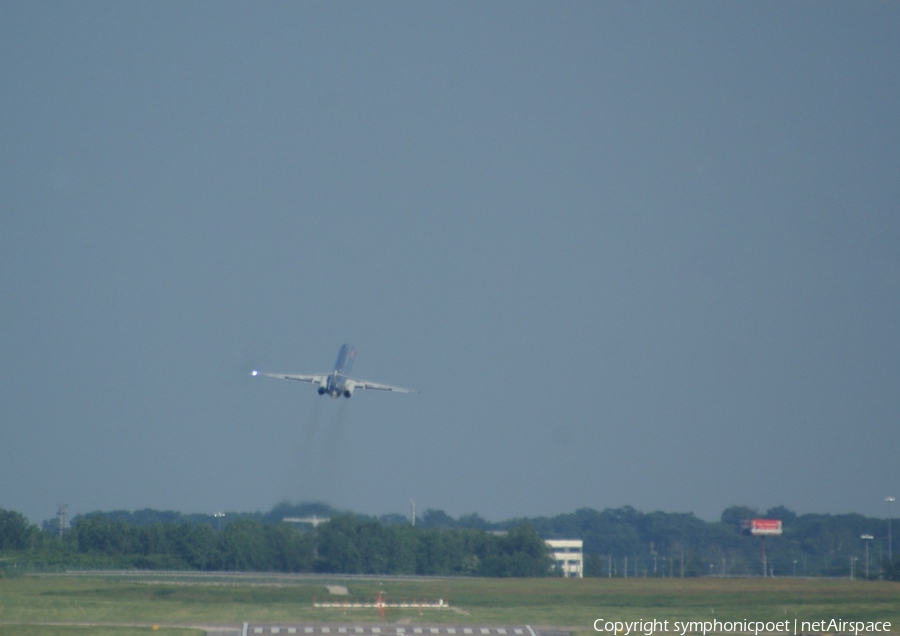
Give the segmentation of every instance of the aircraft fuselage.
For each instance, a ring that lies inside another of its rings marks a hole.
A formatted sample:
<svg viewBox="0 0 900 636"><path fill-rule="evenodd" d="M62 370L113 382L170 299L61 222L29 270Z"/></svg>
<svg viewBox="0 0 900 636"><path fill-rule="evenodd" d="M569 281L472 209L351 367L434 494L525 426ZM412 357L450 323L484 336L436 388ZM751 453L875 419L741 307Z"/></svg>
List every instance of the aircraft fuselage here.
<svg viewBox="0 0 900 636"><path fill-rule="evenodd" d="M355 357L355 349L351 346L345 343L340 349L332 372L325 380L325 384L320 384L318 391L319 395L328 395L333 398L343 396L347 398L351 397L352 393L352 389L347 387L347 382Z"/></svg>

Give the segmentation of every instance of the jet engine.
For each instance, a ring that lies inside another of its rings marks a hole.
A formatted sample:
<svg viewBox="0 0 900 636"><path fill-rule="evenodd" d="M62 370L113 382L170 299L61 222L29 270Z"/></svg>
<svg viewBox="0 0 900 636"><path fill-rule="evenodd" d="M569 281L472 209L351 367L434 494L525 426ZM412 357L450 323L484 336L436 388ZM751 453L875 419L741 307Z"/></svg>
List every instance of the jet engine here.
<svg viewBox="0 0 900 636"><path fill-rule="evenodd" d="M352 396L353 392L353 388L348 388L346 389L345 389L342 395L346 398L348 398L348 399Z"/></svg>

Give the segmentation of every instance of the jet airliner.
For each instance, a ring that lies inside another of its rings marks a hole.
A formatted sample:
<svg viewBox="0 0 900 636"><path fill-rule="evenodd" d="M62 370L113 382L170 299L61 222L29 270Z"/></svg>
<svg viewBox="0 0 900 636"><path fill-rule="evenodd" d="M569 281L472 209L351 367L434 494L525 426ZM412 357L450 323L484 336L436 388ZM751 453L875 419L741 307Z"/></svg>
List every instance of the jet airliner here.
<svg viewBox="0 0 900 636"><path fill-rule="evenodd" d="M263 373L254 369L251 374L255 377L259 375L280 379L308 382L318 386L318 395L328 395L333 398L343 397L350 398L355 390L362 389L410 393L416 390L370 382L349 377L350 371L355 358L355 350L350 344L344 344L340 350L332 372L325 374L304 375L269 373Z"/></svg>

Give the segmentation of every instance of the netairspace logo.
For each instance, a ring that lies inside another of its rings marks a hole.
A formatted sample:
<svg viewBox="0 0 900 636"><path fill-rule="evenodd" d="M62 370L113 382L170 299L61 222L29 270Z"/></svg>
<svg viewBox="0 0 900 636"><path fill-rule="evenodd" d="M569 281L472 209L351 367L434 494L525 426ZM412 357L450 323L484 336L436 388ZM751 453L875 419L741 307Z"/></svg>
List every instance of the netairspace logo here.
<svg viewBox="0 0 900 636"><path fill-rule="evenodd" d="M799 619L767 622L746 620L732 621L675 621L663 620L609 621L598 617L593 624L595 632L607 632L616 636L650 636L661 633L670 633L685 636L689 634L725 634L729 633L752 634L756 636L768 634L790 634L797 636L801 634L814 632L821 633L826 632L858 635L863 634L887 633L891 632L891 622L846 621L838 619L826 619L818 621L799 621Z"/></svg>

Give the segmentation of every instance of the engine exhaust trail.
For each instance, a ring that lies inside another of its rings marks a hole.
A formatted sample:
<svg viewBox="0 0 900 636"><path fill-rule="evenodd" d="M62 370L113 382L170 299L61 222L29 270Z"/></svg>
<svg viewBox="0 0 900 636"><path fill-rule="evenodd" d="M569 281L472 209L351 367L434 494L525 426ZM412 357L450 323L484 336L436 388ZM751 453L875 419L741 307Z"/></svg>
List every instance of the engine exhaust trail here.
<svg viewBox="0 0 900 636"><path fill-rule="evenodd" d="M320 468L317 464L320 460L320 454L317 449L322 417L322 400L314 399L307 416L302 419L302 424L299 435L295 438L290 467L287 472L287 478L284 489L288 500L312 500L321 494L321 477L316 477L321 473Z"/></svg>
<svg viewBox="0 0 900 636"><path fill-rule="evenodd" d="M320 425L322 408L322 399L314 399L312 407L309 415L304 422L303 435L301 442L305 448L312 448L318 435Z"/></svg>
<svg viewBox="0 0 900 636"><path fill-rule="evenodd" d="M338 501L342 485L342 444L343 430L349 409L349 400L342 400L331 417L325 435L325 451L322 457L325 465L323 472L326 479L326 493L329 501Z"/></svg>

